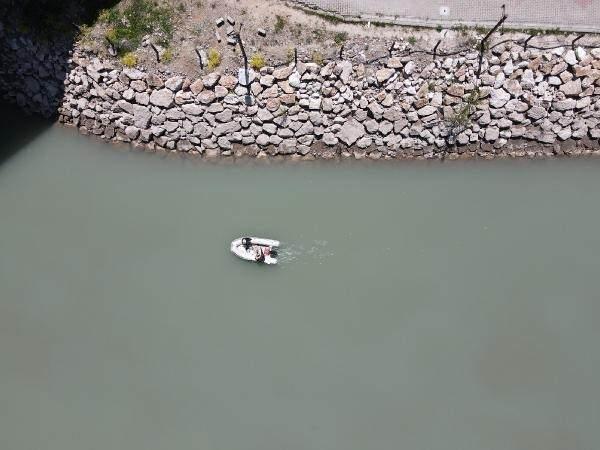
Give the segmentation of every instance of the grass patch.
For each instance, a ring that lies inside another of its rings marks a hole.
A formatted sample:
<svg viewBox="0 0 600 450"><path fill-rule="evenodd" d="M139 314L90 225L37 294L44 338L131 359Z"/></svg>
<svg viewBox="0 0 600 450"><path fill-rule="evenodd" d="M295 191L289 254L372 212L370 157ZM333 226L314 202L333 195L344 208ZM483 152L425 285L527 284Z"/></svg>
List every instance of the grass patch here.
<svg viewBox="0 0 600 450"><path fill-rule="evenodd" d="M348 38L348 33L346 32L336 32L334 36L334 42L339 45L345 42Z"/></svg>
<svg viewBox="0 0 600 450"><path fill-rule="evenodd" d="M212 70L221 65L221 55L217 49L211 48L208 52L208 68Z"/></svg>
<svg viewBox="0 0 600 450"><path fill-rule="evenodd" d="M173 32L173 14L171 9L164 1L160 2L148 0L131 0L100 13L100 19L110 27L109 31L106 36L115 47L119 53L126 53L136 50L140 45L144 36L149 35L154 35L160 45L167 46L172 38Z"/></svg>
<svg viewBox="0 0 600 450"><path fill-rule="evenodd" d="M289 47L286 52L286 62L289 64L294 61L295 61L295 50L293 47Z"/></svg>
<svg viewBox="0 0 600 450"><path fill-rule="evenodd" d="M324 55L320 52L316 50L314 51L313 52L311 58L312 61L320 66L322 66L324 62Z"/></svg>
<svg viewBox="0 0 600 450"><path fill-rule="evenodd" d="M174 57L173 51L169 48L168 48L164 50L161 56L161 62L166 63L168 63L172 61Z"/></svg>
<svg viewBox="0 0 600 450"><path fill-rule="evenodd" d="M259 70L265 66L266 64L264 56L260 53L254 53L251 57L249 61L249 66L255 70Z"/></svg>
<svg viewBox="0 0 600 450"><path fill-rule="evenodd" d="M413 35L412 35L407 38L407 42L412 46L414 46L416 44L417 40L415 36Z"/></svg>
<svg viewBox="0 0 600 450"><path fill-rule="evenodd" d="M121 63L125 66L131 68L136 66L138 61L137 57L133 52L129 52L124 54L121 58Z"/></svg>
<svg viewBox="0 0 600 450"><path fill-rule="evenodd" d="M474 89L468 96L455 113L454 116L449 119L449 125L453 128L463 129L470 124L471 116L480 102L481 97L479 89Z"/></svg>
<svg viewBox="0 0 600 450"><path fill-rule="evenodd" d="M276 15L276 21L274 26L274 30L276 33L280 33L285 27L287 23L286 19L282 16L278 15Z"/></svg>

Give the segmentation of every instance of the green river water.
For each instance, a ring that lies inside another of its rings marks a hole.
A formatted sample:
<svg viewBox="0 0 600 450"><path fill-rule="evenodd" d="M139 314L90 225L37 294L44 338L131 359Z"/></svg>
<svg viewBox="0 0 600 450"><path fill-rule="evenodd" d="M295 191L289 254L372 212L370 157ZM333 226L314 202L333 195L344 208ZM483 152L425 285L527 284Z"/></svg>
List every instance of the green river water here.
<svg viewBox="0 0 600 450"><path fill-rule="evenodd" d="M600 160L363 163L193 163L116 150L104 143L3 110L3 156L0 165L0 450L597 450L600 445ZM268 268L244 262L229 254L229 241L245 233L282 240L280 265Z"/></svg>

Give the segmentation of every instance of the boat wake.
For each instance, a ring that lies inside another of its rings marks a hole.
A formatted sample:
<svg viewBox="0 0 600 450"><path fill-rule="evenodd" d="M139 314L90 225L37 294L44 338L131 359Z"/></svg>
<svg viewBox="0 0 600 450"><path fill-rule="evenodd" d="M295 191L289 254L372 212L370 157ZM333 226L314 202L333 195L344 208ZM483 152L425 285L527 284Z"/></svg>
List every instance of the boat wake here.
<svg viewBox="0 0 600 450"><path fill-rule="evenodd" d="M331 257L334 253L327 249L328 245L328 242L323 240L316 240L308 244L282 242L278 252L278 258L279 264L306 262L314 263L315 261L320 264L327 258Z"/></svg>

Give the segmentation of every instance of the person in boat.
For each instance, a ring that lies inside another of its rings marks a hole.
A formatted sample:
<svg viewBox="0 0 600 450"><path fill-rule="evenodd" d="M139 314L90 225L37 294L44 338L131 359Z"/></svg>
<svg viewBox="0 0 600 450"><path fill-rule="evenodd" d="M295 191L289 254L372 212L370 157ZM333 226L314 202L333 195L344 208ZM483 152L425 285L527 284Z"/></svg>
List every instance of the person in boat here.
<svg viewBox="0 0 600 450"><path fill-rule="evenodd" d="M265 253L261 247L259 247L258 246L257 251L256 261L261 263L265 261Z"/></svg>

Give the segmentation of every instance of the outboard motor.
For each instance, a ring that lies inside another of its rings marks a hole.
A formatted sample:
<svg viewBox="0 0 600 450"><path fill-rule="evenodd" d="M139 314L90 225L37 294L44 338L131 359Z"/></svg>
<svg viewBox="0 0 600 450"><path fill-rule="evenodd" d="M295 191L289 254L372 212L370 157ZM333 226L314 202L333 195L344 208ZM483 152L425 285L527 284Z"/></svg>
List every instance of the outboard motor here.
<svg viewBox="0 0 600 450"><path fill-rule="evenodd" d="M251 242L251 238L245 237L243 238L242 239L242 244L246 250L249 250L252 244Z"/></svg>

